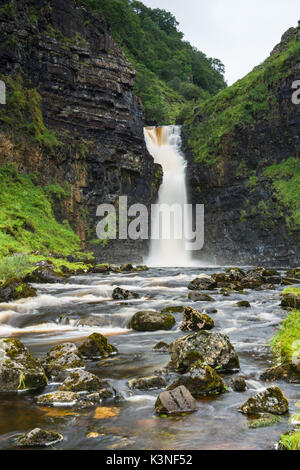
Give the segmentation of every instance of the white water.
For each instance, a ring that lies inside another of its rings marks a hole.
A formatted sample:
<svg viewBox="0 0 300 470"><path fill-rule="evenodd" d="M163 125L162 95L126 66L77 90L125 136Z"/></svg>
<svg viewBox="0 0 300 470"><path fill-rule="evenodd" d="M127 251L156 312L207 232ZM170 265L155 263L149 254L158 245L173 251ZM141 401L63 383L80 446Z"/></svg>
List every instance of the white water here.
<svg viewBox="0 0 300 470"><path fill-rule="evenodd" d="M145 261L147 265L151 266L174 267L184 267L193 265L191 253L185 249L186 241L184 237L184 225L189 224L188 216L185 206L188 202L187 200L186 177L186 162L181 151L181 126L166 126L158 128L145 128L144 132L147 148L149 152L153 157L155 162L161 165L163 169L163 181L159 191L156 209L152 215L152 233L157 231L160 235L159 240L151 239L150 250L149 256ZM174 203L180 206L184 215L184 224L181 217L168 218L159 216L159 206L166 203L170 208ZM170 236L167 240L161 234L170 232ZM176 234L178 231L182 233L182 237L178 240Z"/></svg>

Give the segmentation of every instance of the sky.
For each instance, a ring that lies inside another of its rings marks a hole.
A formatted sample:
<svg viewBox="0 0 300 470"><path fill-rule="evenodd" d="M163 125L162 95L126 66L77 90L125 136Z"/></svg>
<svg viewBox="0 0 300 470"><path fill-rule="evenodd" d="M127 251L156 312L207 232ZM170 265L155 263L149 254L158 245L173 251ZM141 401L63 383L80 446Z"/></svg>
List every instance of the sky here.
<svg viewBox="0 0 300 470"><path fill-rule="evenodd" d="M144 4L152 8L160 8L169 11L176 17L179 24L179 28L184 34L186 40L203 52L209 57L218 58L224 63L226 69L225 78L229 85L241 78L266 59L276 44L280 42L282 34L292 26L297 26L300 15L300 0L141 0Z"/></svg>

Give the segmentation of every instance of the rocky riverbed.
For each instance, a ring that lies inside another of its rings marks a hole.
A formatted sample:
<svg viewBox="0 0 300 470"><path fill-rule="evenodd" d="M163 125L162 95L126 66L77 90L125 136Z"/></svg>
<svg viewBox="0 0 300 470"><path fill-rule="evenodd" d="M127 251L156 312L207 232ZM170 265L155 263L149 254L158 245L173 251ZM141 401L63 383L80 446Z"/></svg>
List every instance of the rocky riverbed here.
<svg viewBox="0 0 300 470"><path fill-rule="evenodd" d="M105 269L47 283L29 283L36 290L37 296L0 303L0 324L2 375L5 361L5 380L0 383L12 384L0 393L0 449L13 449L21 445L48 445L66 449L273 449L282 434L293 428L289 418L297 411L299 374L296 370L286 382L284 374L269 382L270 376L261 375L275 363L268 343L287 314L282 305L282 291L287 285L296 286L300 284L293 272L247 269L206 268L131 270ZM171 408L175 404L180 406L177 410Z"/></svg>

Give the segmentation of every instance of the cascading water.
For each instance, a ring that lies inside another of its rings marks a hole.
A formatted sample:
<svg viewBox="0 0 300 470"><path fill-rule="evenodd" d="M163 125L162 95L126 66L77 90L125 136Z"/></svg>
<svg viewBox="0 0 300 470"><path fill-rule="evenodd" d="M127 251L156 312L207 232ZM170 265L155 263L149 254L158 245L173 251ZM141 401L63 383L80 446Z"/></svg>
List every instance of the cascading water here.
<svg viewBox="0 0 300 470"><path fill-rule="evenodd" d="M178 267L188 266L193 265L190 252L186 250L186 241L183 221L188 224L188 214L186 208L187 201L186 178L186 162L181 152L181 126L165 126L163 127L149 127L144 130L146 144L149 152L153 157L155 162L161 165L163 169L163 182L159 191L157 204L152 215L152 233L160 233L159 239L151 239L149 258L145 260L149 266ZM176 216L169 218L160 216L159 209L164 203L170 207L175 204L180 206L183 217ZM163 238L162 233L171 233L167 240ZM177 239L177 233L182 233L181 238Z"/></svg>

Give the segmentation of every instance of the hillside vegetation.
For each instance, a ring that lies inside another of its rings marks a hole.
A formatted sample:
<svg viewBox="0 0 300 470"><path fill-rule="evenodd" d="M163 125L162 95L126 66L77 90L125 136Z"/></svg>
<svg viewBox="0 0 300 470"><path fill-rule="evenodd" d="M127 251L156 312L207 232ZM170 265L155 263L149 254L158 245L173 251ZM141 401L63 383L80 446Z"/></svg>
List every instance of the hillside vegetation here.
<svg viewBox="0 0 300 470"><path fill-rule="evenodd" d="M99 13L105 20L109 26L112 36L118 43L134 66L137 72L135 87L135 93L142 99L148 123L152 121L162 125L174 123L176 119L184 117L186 113L198 100L203 101L227 86L224 80L224 65L217 59L211 59L183 39L183 35L178 29L178 23L173 15L165 10L148 8L142 2L129 0L78 0L78 2Z"/></svg>

